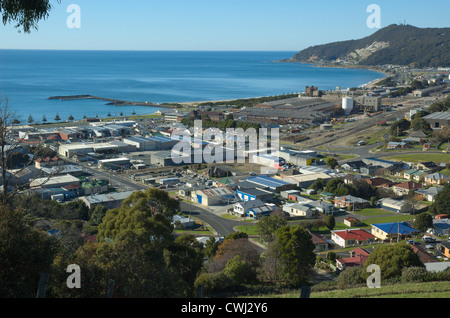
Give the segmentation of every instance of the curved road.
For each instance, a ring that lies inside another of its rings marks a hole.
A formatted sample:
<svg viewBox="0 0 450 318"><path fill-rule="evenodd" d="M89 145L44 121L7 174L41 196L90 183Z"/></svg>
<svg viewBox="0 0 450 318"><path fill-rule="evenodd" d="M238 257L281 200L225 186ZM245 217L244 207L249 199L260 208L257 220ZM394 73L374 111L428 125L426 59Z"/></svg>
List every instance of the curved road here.
<svg viewBox="0 0 450 318"><path fill-rule="evenodd" d="M218 236L226 236L231 233L235 232L234 227L239 225L248 224L240 221L236 221L227 219L214 214L207 210L193 205L183 201L181 201L180 204L181 210L183 213L197 217L205 222L209 225L216 231Z"/></svg>

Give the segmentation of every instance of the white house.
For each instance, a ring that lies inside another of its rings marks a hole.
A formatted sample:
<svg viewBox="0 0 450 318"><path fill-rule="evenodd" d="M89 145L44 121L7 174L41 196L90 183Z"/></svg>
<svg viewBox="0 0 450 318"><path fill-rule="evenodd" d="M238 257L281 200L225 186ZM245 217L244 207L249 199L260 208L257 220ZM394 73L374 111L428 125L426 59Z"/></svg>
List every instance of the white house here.
<svg viewBox="0 0 450 318"><path fill-rule="evenodd" d="M303 217L310 218L314 216L314 211L311 207L306 204L293 203L290 203L283 205L283 211L288 213L290 216L294 217L299 216Z"/></svg>

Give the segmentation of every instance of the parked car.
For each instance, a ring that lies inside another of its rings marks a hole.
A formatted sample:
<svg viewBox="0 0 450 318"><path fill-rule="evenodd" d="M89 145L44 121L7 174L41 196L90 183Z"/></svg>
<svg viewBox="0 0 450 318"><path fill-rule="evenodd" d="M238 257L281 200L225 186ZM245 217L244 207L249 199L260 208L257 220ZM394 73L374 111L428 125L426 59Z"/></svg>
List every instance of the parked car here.
<svg viewBox="0 0 450 318"><path fill-rule="evenodd" d="M427 236L424 236L422 239L423 242L429 242L427 243L431 242L435 242L436 240L435 238Z"/></svg>
<svg viewBox="0 0 450 318"><path fill-rule="evenodd" d="M418 245L419 243L417 241L411 240L406 241L410 244L414 245Z"/></svg>

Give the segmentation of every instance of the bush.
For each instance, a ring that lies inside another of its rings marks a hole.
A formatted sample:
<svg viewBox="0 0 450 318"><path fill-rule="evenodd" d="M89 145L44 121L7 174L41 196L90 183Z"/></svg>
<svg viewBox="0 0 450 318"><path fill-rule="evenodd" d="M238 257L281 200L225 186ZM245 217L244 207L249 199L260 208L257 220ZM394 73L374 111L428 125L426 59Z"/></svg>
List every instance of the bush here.
<svg viewBox="0 0 450 318"><path fill-rule="evenodd" d="M217 272L215 273L206 273L200 274L197 278L194 283L194 288L197 290L200 285L203 286L203 296L210 296L215 293L223 291L232 286L233 286L234 282L223 272Z"/></svg>
<svg viewBox="0 0 450 318"><path fill-rule="evenodd" d="M342 289L349 287L354 287L358 285L363 284L365 283L364 279L361 277L362 267L360 266L356 266L354 267L350 267L341 272L338 277L337 282L338 287Z"/></svg>
<svg viewBox="0 0 450 318"><path fill-rule="evenodd" d="M254 268L252 268L251 264L244 260L242 258L240 255L236 255L236 256L227 262L225 267L224 272L227 276L237 284L250 283L254 283L258 280L256 278L257 274Z"/></svg>
<svg viewBox="0 0 450 318"><path fill-rule="evenodd" d="M426 269L423 267L411 266L413 267L407 267L402 270L401 280L403 283L416 282L424 282L428 281L430 276Z"/></svg>

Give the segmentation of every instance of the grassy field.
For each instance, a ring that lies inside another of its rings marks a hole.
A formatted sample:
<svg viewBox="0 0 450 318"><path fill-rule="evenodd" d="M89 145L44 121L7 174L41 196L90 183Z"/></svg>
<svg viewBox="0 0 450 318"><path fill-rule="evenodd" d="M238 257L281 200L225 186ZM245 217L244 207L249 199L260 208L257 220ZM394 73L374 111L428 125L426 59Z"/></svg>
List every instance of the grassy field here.
<svg viewBox="0 0 450 318"><path fill-rule="evenodd" d="M381 159L390 160L398 160L406 162L432 161L438 163L442 162L449 163L450 163L450 155L446 153L431 153L423 152L425 153L405 154L400 154L381 158Z"/></svg>
<svg viewBox="0 0 450 318"><path fill-rule="evenodd" d="M364 287L318 292L311 292L310 298L450 298L450 282L446 281L440 282L416 283L386 285L379 288L372 288ZM276 295L264 295L265 298L299 298L300 291Z"/></svg>

